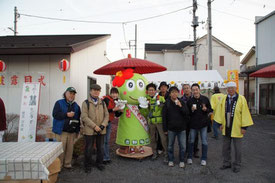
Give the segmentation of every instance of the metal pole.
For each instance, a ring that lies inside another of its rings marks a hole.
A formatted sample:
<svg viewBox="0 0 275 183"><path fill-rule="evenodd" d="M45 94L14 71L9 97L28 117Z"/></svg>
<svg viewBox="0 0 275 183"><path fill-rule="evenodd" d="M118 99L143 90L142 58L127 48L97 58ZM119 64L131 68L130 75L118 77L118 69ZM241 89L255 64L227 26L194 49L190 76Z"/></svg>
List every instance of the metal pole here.
<svg viewBox="0 0 275 183"><path fill-rule="evenodd" d="M135 59L137 56L137 24L135 24Z"/></svg>
<svg viewBox="0 0 275 183"><path fill-rule="evenodd" d="M14 10L14 36L18 35L17 34L17 16L18 18L17 12L17 8L15 5Z"/></svg>
<svg viewBox="0 0 275 183"><path fill-rule="evenodd" d="M209 70L212 70L213 63L212 60L212 27L211 12L211 0L208 0L208 4L207 2L208 6L208 35L207 33L208 39L208 58L209 66Z"/></svg>
<svg viewBox="0 0 275 183"><path fill-rule="evenodd" d="M196 17L197 4L197 0L193 0L193 23L192 27L193 25L194 39L194 70L197 70L197 59L196 44L196 28L198 25L198 17Z"/></svg>

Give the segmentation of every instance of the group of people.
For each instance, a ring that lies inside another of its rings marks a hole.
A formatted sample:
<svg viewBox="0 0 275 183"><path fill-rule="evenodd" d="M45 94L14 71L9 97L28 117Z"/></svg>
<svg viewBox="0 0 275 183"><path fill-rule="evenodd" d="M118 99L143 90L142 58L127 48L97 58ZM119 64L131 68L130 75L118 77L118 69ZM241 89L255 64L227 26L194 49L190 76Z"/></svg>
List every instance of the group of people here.
<svg viewBox="0 0 275 183"><path fill-rule="evenodd" d="M207 162L208 142L207 135L212 119L214 135L213 138L218 139L218 129L222 130L223 138L223 163L220 169L223 170L229 168L233 165L233 172L239 172L241 163L241 146L242 138L249 126L253 125L253 123L245 98L236 92L236 83L232 82L227 83L227 94L221 94L216 86L214 89L215 93L211 96L211 103L207 96L201 95L200 85L196 83L191 86L188 84L183 84L183 95L181 95L179 89L175 86L169 86L166 82L162 82L158 88L153 82L146 86L147 101L148 103L147 112L145 117L149 126L149 132L153 154L152 160L158 159L158 151L161 145L164 156L164 162L168 163L168 166L173 167L175 162L174 151L174 145L177 137L179 148L179 168L185 168L185 159L187 156L187 164L191 165L193 156L198 158L198 138L200 135L201 143L201 165L206 166ZM110 138L112 121L123 113L122 109L116 106L115 102L119 97L119 91L115 88L111 88L110 95L100 98L101 87L97 84L93 84L90 91L90 95L87 100L83 101L81 108L74 101L76 92L75 88L70 87L66 90L62 99L56 102L53 111L53 131L56 135L56 139L62 142L64 152L60 157L62 166L66 168L71 168L73 145L74 140L82 129L85 141L85 161L84 159L85 172L91 172L92 160L92 153L95 142L97 155L96 162L96 167L100 170L104 170L104 164L111 163L109 152L109 142ZM233 141L235 152L235 161L231 165L231 141Z"/></svg>

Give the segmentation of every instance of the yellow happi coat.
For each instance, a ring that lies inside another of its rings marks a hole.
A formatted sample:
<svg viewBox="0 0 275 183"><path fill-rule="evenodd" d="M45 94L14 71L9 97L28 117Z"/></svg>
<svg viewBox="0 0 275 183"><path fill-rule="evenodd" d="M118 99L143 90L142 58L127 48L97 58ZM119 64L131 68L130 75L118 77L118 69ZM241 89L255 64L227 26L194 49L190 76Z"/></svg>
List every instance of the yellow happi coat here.
<svg viewBox="0 0 275 183"><path fill-rule="evenodd" d="M241 132L241 127L247 127L253 125L253 121L248 107L247 102L244 96L240 95L239 94L235 109L233 120L232 130L231 133L231 137L238 138L242 138L243 136L243 134ZM226 122L225 107L226 103L227 95L224 95L221 101L218 105L216 109L214 119L215 121L223 126L222 134L225 135L226 126Z"/></svg>

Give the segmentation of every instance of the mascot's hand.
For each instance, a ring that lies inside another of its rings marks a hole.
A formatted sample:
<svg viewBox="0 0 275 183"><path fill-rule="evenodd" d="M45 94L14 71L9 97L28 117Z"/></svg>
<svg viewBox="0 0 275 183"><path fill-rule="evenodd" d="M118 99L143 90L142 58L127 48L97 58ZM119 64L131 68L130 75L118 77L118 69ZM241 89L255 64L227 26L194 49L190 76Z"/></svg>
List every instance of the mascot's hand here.
<svg viewBox="0 0 275 183"><path fill-rule="evenodd" d="M147 97L140 97L138 98L139 104L139 106L142 108L148 108L148 103L149 103L146 98Z"/></svg>
<svg viewBox="0 0 275 183"><path fill-rule="evenodd" d="M115 100L116 107L117 107L122 110L123 108L124 110L126 103L127 105L127 100L117 100L116 102Z"/></svg>

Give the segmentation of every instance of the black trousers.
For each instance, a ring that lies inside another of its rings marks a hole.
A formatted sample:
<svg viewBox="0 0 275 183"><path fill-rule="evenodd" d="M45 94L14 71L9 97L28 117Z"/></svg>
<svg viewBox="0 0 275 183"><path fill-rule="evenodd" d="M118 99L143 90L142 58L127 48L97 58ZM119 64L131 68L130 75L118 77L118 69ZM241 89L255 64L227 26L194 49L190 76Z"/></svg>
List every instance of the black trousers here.
<svg viewBox="0 0 275 183"><path fill-rule="evenodd" d="M104 145L103 147L104 141L104 135L85 135L85 158L84 165L86 168L91 167L92 163L92 155L94 144L95 142L96 144L96 151L97 149L96 156L96 164L99 165L103 163Z"/></svg>
<svg viewBox="0 0 275 183"><path fill-rule="evenodd" d="M163 146L161 142L161 138L160 137L159 132L156 133L157 145L157 150L161 150L162 152L164 150Z"/></svg>

